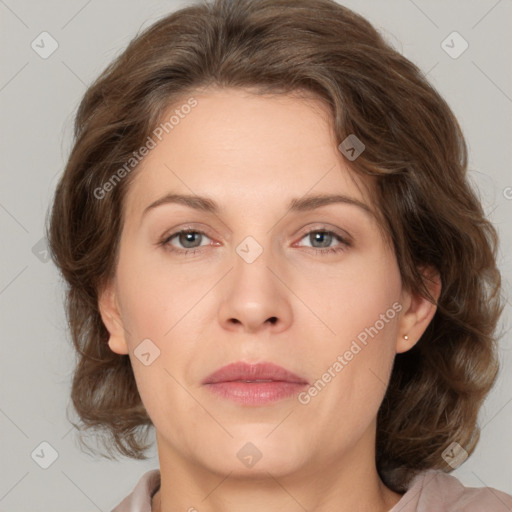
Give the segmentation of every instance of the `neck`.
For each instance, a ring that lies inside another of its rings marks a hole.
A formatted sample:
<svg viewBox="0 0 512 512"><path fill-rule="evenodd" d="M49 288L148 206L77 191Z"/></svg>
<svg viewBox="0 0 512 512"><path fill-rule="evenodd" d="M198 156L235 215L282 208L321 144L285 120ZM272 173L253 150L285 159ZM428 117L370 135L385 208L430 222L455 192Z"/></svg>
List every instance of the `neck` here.
<svg viewBox="0 0 512 512"><path fill-rule="evenodd" d="M340 512L349 511L387 512L398 503L402 495L394 492L387 488L380 481L379 486L379 490L373 498L368 495L357 504L349 505L348 504L358 500L344 500L344 505L340 507L336 504L336 510ZM161 498L161 490L159 489L152 499L151 506L151 512L167 512L173 510L187 510L190 512L196 512L197 508L191 507L185 509L176 505L167 506L163 509ZM288 499L284 496L274 502L280 504L280 510L284 512L296 512L298 500L290 496ZM269 507L264 496L258 493L256 505L254 510L258 510ZM325 504L322 506L315 506L315 508L308 507L307 510L318 512L332 510L332 506ZM215 511L227 511L226 507L213 508L206 506L202 506L201 510L214 512ZM245 504L249 499L247 494L242 497ZM233 508L228 510L235 510L236 506ZM256 502L250 501L251 505Z"/></svg>
<svg viewBox="0 0 512 512"><path fill-rule="evenodd" d="M374 455L368 458L369 453L364 454L355 448L351 453L310 464L307 469L300 468L292 474L278 475L271 470L241 476L232 472L225 475L214 473L174 452L172 457L160 457L161 487L153 498L152 512L169 512L177 510L183 510L207 512L254 512L262 510L279 510L285 512L296 512L301 509L317 512L354 512L387 512L400 500L401 495L387 488L379 478L374 461Z"/></svg>

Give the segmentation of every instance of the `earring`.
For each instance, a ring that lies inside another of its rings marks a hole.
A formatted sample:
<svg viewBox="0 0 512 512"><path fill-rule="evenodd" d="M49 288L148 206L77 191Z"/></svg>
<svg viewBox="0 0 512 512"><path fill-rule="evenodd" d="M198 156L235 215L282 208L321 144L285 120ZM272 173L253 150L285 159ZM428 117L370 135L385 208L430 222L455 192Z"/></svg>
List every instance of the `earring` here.
<svg viewBox="0 0 512 512"><path fill-rule="evenodd" d="M403 336L405 340L408 340L408 335L405 335Z"/></svg>

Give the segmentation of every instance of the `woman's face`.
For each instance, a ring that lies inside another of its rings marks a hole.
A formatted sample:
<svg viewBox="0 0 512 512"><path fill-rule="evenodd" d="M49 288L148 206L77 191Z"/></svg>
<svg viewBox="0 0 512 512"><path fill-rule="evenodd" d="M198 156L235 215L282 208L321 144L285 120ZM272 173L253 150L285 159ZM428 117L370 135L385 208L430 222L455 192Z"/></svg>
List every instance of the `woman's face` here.
<svg viewBox="0 0 512 512"><path fill-rule="evenodd" d="M328 113L320 102L290 96L260 97L243 90L210 90L194 96L198 103L146 154L125 198L124 220L116 278L100 298L101 315L111 334L109 346L116 353L129 354L140 396L156 429L160 460L193 464L216 472L290 474L303 468L314 471L329 465L364 465L373 459L376 415L386 390L395 354L411 347L433 314L431 310L420 326L411 296L403 291L395 256L385 243L371 210L376 208L348 167L332 135ZM204 384L210 374L226 365L241 361L249 364L265 362L278 365L299 377L299 384L274 374L261 383L249 382ZM346 201L313 201L311 197L344 196ZM181 195L190 197L189 204L171 198ZM176 234L185 228L193 233Z"/></svg>

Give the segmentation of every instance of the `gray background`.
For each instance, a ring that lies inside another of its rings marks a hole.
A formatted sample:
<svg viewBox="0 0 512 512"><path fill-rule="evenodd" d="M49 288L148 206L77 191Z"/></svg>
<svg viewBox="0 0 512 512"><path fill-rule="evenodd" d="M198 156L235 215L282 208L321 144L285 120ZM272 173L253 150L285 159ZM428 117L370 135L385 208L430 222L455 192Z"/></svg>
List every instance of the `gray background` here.
<svg viewBox="0 0 512 512"><path fill-rule="evenodd" d="M164 15L187 3L172 1L97 0L49 1L0 0L0 68L1 148L0 220L2 229L0 291L2 338L0 419L1 441L0 511L108 511L127 495L144 472L159 466L155 446L152 459L144 462L126 459L117 462L93 457L80 451L74 429L65 416L67 407L74 418L68 397L74 357L67 332L62 302L63 288L53 263L45 261L43 230L46 211L71 147L73 114L87 86L139 31ZM348 0L343 4L368 18L399 51L418 65L449 103L460 122L469 146L471 179L479 189L485 210L498 229L501 239L499 262L508 296L510 290L512 233L512 188L510 136L512 132L512 80L510 62L512 43L512 2L508 0L455 1L397 0L390 1ZM500 378L481 411L482 438L475 453L453 473L467 486L490 486L512 493L512 336L508 333L511 313L508 303L500 325L505 333L500 348L502 367ZM30 46L43 30L49 32L59 45L53 54L44 60ZM449 57L440 44L455 30L469 43L469 48L457 58ZM45 440L59 455L48 469L41 468L30 455Z"/></svg>

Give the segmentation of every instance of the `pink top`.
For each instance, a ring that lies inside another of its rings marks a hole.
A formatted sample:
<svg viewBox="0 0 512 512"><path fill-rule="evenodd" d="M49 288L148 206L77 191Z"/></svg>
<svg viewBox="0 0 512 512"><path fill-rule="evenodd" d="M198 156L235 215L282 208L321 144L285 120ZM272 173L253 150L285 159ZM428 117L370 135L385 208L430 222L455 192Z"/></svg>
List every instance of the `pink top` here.
<svg viewBox="0 0 512 512"><path fill-rule="evenodd" d="M441 471L429 470L415 476L408 490L399 501L389 512L512 512L512 496L490 487L476 488L465 487L454 477ZM156 469L147 472L141 477L131 493L110 512L151 512L151 498L160 487L160 471Z"/></svg>

